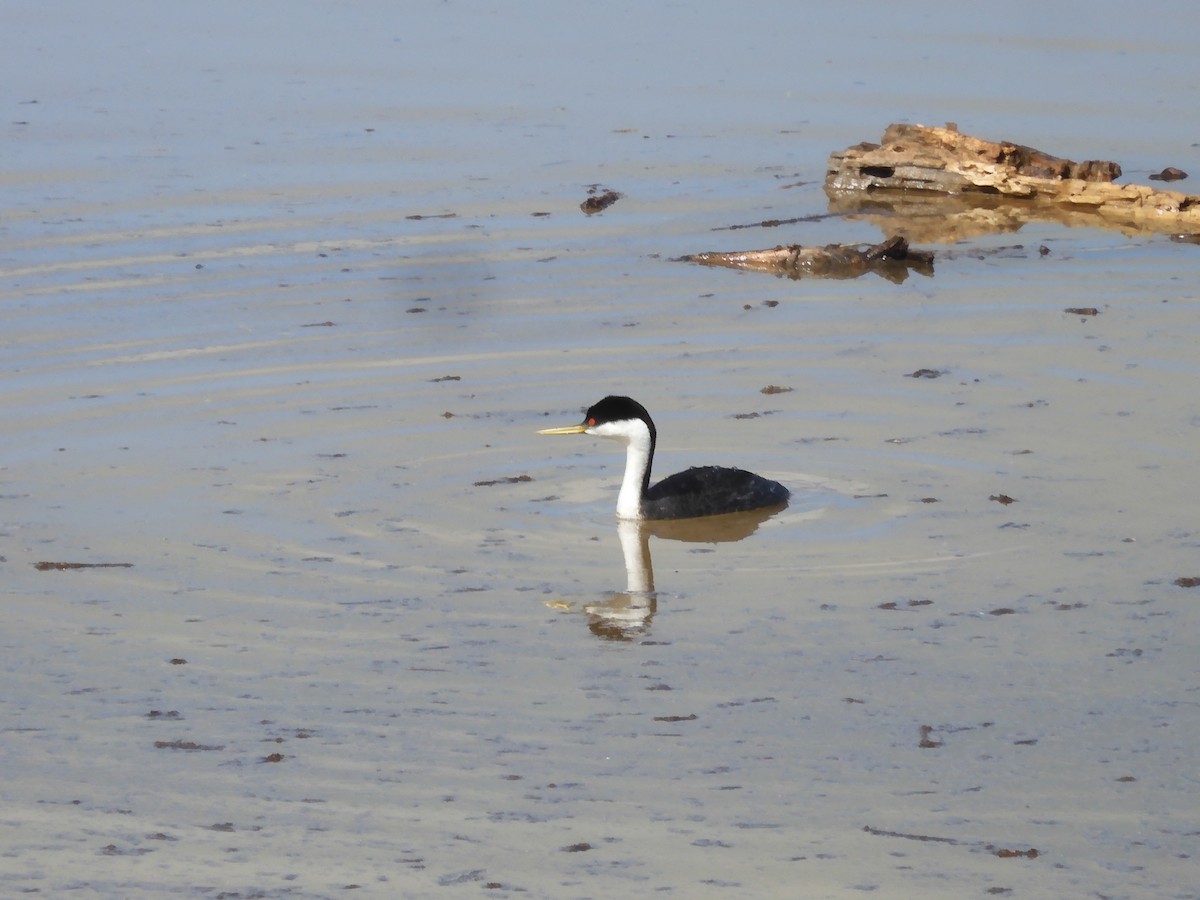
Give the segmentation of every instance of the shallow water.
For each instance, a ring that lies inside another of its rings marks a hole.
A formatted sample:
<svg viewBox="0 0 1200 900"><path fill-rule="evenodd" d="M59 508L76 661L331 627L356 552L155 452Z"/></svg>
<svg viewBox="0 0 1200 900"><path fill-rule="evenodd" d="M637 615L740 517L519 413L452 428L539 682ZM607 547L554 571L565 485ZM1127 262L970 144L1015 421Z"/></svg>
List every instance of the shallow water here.
<svg viewBox="0 0 1200 900"><path fill-rule="evenodd" d="M1133 181L1166 165L1200 171L1188 117L1200 71L1182 35L1198 15L1185 5L1131 22L1103 4L1083 22L1017 8L1001 32L949 6L898 22L891 7L869 5L854 20L764 3L733 28L721 8L542 7L256 4L157 13L119 2L63 25L39 7L14 12L24 39L1 64L10 87L0 292L4 313L4 550L2 893L237 896L641 896L1196 896L1197 589L1175 585L1197 569L1197 247L1166 239L1044 223L935 249L934 277L799 282L672 262L688 252L879 239L871 221L839 216L777 228L726 228L828 211L821 185L827 153L878 136L890 121L945 122L1075 158L1117 158ZM660 475L696 463L740 464L790 485L794 502L739 541L648 536L655 596L637 594L612 514L622 459L608 442L535 436L612 391L642 399L658 420ZM586 218L577 207L594 183L624 194L608 212ZM35 562L128 563L130 567L38 570Z"/></svg>

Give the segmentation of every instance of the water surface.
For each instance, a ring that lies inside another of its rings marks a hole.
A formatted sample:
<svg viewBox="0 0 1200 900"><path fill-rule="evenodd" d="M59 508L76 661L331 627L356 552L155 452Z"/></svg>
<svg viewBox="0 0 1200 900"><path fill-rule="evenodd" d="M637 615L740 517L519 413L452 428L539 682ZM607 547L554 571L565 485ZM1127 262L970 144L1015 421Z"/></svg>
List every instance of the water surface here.
<svg viewBox="0 0 1200 900"><path fill-rule="evenodd" d="M880 239L875 221L834 216L772 229L728 227L828 212L821 186L828 152L878 137L890 121L944 122L1073 158L1116 158L1133 181L1169 165L1200 172L1188 117L1200 74L1186 30L1198 14L1182 3L1133 20L1108 3L1083 18L1032 4L1010 8L1005 25L948 3L899 18L891 6L801 12L786 5L633 7L363 2L154 10L122 2L61 17L47 6L13 12L2 229L4 578L3 703L4 893L231 896L643 896L1195 896L1196 596L1196 516L1197 247L1167 239L1043 223L935 249L933 278L792 281L672 262L688 252ZM605 441L536 437L609 392L637 396L659 421L659 475L696 463L741 464L792 486L794 503L738 542L647 537L656 590L651 614L597 628L630 586L613 512L622 457ZM585 218L578 206L595 183L624 194L608 212ZM36 562L128 563L131 567L38 570Z"/></svg>

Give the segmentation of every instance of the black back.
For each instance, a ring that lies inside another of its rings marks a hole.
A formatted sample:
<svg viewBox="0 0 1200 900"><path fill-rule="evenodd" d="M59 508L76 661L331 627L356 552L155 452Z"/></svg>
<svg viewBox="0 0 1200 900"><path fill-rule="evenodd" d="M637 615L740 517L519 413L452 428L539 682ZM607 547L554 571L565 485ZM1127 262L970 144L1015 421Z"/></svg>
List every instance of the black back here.
<svg viewBox="0 0 1200 900"><path fill-rule="evenodd" d="M746 511L768 507L781 506L788 502L790 491L780 483L738 468L704 466L690 468L666 478L649 488L643 500L643 515L649 519L666 519L689 518Z"/></svg>

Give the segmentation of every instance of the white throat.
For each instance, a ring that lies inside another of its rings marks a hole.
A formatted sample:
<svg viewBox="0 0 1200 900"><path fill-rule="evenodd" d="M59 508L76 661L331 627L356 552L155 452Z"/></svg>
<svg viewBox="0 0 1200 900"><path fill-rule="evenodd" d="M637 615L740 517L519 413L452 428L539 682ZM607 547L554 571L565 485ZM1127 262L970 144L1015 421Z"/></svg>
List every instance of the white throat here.
<svg viewBox="0 0 1200 900"><path fill-rule="evenodd" d="M652 451L650 431L645 424L639 419L604 424L588 429L589 434L618 440L625 444L627 450L626 467L616 506L616 516L621 519L634 520L642 518L641 503L651 461Z"/></svg>

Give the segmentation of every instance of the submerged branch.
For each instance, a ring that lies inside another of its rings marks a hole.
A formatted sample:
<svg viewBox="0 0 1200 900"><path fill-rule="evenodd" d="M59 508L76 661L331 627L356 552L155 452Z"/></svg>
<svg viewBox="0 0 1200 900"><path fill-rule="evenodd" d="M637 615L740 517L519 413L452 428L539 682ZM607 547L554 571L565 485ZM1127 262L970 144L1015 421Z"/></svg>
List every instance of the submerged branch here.
<svg viewBox="0 0 1200 900"><path fill-rule="evenodd" d="M876 245L830 245L823 247L805 247L797 244L767 249L729 252L708 252L684 256L683 260L704 265L773 273L794 279L807 278L844 279L856 278L868 272L874 272L897 283L905 279L910 268L929 276L933 270L933 256L931 252L911 249L903 237L894 237Z"/></svg>

